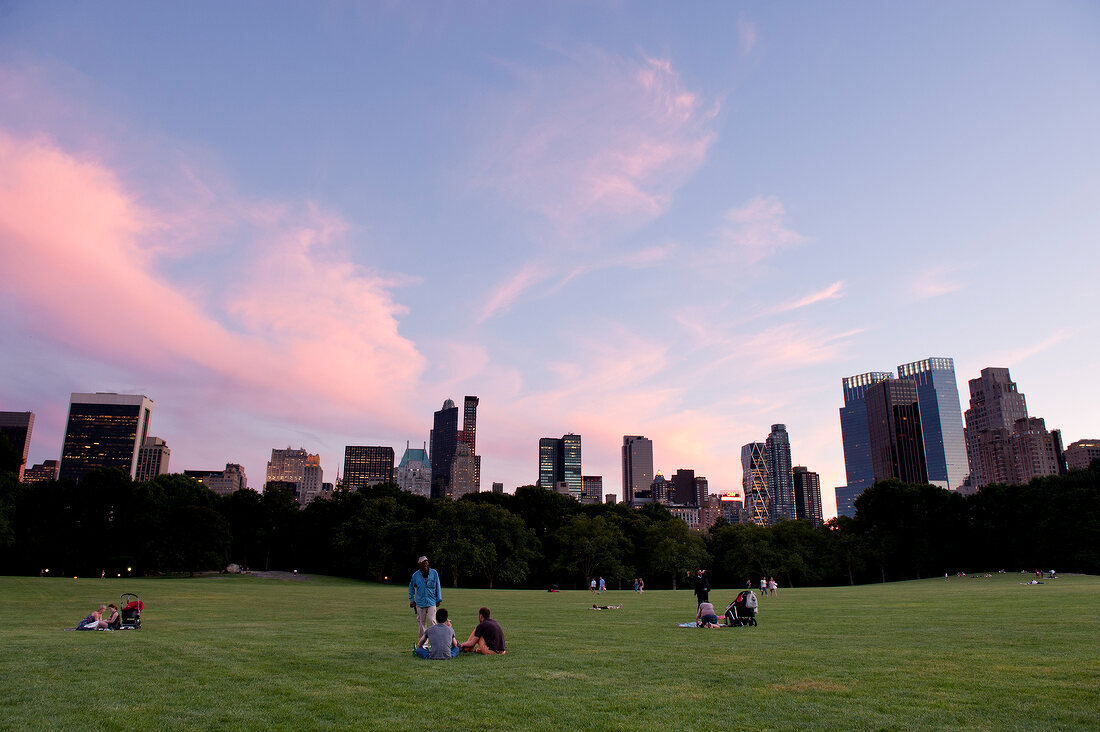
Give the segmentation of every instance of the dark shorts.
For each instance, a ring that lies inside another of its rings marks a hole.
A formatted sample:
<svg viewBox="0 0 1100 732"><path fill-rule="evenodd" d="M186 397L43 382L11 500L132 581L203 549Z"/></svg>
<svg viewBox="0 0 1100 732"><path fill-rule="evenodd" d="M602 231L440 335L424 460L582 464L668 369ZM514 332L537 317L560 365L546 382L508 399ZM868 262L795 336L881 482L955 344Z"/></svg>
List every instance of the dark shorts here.
<svg viewBox="0 0 1100 732"><path fill-rule="evenodd" d="M714 624L718 624L718 620L717 615L711 614L701 616L700 621L701 623L705 624L709 623Z"/></svg>

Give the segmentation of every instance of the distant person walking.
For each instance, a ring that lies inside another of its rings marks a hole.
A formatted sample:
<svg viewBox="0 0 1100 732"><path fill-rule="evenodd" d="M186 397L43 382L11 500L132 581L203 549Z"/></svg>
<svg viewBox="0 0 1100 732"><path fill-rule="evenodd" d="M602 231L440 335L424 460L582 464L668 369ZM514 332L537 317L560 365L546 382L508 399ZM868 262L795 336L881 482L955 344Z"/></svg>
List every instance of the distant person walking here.
<svg viewBox="0 0 1100 732"><path fill-rule="evenodd" d="M769 591L773 596L777 595L778 586L777 582L773 576L769 581L768 586Z"/></svg>
<svg viewBox="0 0 1100 732"><path fill-rule="evenodd" d="M605 579L601 576L599 579L599 593L602 594L606 591L606 584Z"/></svg>
<svg viewBox="0 0 1100 732"><path fill-rule="evenodd" d="M429 567L429 562L427 556L420 556L418 560L419 568L413 573L409 586L409 607L415 609L418 625L418 640L424 636L426 629L436 624L436 609L442 602L441 584L437 571Z"/></svg>
<svg viewBox="0 0 1100 732"><path fill-rule="evenodd" d="M591 593L592 593L594 597L597 593L597 579L594 577L592 577L589 585Z"/></svg>
<svg viewBox="0 0 1100 732"><path fill-rule="evenodd" d="M767 596L768 592L768 583L766 577L762 577L760 581L760 589L762 596Z"/></svg>

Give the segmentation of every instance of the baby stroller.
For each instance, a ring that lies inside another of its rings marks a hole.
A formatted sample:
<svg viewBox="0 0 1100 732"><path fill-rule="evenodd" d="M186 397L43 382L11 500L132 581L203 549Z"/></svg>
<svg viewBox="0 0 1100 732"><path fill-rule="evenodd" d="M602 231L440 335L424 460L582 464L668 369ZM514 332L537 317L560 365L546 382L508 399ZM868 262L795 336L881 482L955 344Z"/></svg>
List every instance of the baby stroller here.
<svg viewBox="0 0 1100 732"><path fill-rule="evenodd" d="M730 603L725 612L725 619L728 626L742 627L746 625L757 626L756 616L758 607L757 597L752 590L746 590L739 593L734 601Z"/></svg>
<svg viewBox="0 0 1100 732"><path fill-rule="evenodd" d="M143 603L138 596L132 593L125 593L120 596L120 609L121 629L130 629L134 630L141 629L141 613L143 609Z"/></svg>

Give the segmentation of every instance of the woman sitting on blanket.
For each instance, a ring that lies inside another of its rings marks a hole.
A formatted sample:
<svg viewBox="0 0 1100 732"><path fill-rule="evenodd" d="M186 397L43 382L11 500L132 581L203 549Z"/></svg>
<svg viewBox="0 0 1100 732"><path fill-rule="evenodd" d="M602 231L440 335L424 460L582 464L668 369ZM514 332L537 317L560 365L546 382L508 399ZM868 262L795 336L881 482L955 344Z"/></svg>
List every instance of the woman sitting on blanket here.
<svg viewBox="0 0 1100 732"><path fill-rule="evenodd" d="M709 602L700 602L698 608L696 625L699 627L708 628L717 628L721 627L718 623L718 619L713 604Z"/></svg>
<svg viewBox="0 0 1100 732"><path fill-rule="evenodd" d="M107 606L110 612L107 618L104 622L106 623L105 627L112 630L117 630L121 629L121 621L119 609L115 604L112 603Z"/></svg>
<svg viewBox="0 0 1100 732"><path fill-rule="evenodd" d="M98 609L94 611L78 623L77 629L82 630L97 630L107 628L107 622L102 619L102 615L108 608L104 605L100 605Z"/></svg>

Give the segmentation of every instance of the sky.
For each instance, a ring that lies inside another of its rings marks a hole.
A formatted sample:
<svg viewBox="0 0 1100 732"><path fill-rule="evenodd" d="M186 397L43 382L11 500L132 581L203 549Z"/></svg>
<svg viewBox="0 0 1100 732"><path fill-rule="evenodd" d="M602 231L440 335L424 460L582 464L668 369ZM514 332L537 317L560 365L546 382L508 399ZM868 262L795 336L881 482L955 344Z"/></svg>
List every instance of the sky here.
<svg viewBox="0 0 1100 732"><path fill-rule="evenodd" d="M151 432L168 441L173 472L241 463L258 489L272 448L292 446L320 454L326 481L335 478L348 444L423 445L443 400L478 395L483 489L534 483L539 437L582 434L584 475L603 475L605 493L621 494L622 435L647 435L662 473L692 467L715 491L741 488L740 445L763 440L774 422L788 426L793 461L820 473L825 515L835 515L833 487L846 483L838 414L843 377L935 356L954 357L963 410L970 380L987 366L1008 366L1030 409L1070 441L1100 435L1096 282L1100 256L1100 5L1086 2L879 3L421 2L50 3L5 1L0 10L0 410L36 412L30 462L59 458L70 392L143 393L155 401Z"/></svg>

